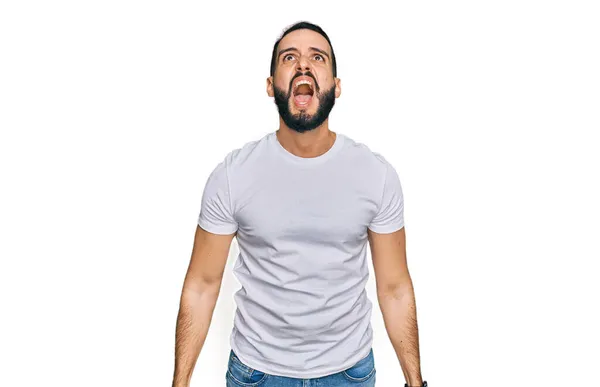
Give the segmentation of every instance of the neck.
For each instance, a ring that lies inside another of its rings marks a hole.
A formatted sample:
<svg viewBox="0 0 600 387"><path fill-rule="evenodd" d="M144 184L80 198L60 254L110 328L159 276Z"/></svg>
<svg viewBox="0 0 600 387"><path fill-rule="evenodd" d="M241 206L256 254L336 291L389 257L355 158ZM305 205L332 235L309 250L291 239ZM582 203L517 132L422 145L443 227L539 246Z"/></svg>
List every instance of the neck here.
<svg viewBox="0 0 600 387"><path fill-rule="evenodd" d="M328 128L328 118L321 125L314 129L303 133L300 133L288 127L280 117L280 124L279 128L276 132L277 138L280 144L289 152L299 157L310 158L317 157L327 152L334 144L337 134Z"/></svg>

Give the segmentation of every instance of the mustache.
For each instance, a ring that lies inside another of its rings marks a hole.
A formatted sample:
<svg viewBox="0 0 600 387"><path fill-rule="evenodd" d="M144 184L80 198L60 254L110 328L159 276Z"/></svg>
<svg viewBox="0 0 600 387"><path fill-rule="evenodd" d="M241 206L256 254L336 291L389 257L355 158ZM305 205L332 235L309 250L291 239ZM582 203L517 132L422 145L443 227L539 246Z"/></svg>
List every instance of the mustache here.
<svg viewBox="0 0 600 387"><path fill-rule="evenodd" d="M320 89L316 80L313 74L309 71L308 71L304 73L300 72L296 72L294 76L292 78L290 82L289 87L290 92L291 94L293 84L296 78L300 77L301 76L307 76L313 79L313 83L315 86L315 92L318 92Z"/></svg>

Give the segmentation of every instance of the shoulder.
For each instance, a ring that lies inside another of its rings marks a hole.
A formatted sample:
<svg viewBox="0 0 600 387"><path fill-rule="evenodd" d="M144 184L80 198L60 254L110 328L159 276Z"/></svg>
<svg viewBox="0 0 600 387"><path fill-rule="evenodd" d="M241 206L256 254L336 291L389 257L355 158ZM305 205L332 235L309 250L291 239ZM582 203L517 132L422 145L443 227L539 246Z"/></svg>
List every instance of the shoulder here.
<svg viewBox="0 0 600 387"><path fill-rule="evenodd" d="M375 150L363 142L357 141L348 136L345 135L345 143L347 154L353 162L354 166L362 165L368 170L373 173L386 174L388 169L392 166L386 157L382 153Z"/></svg>
<svg viewBox="0 0 600 387"><path fill-rule="evenodd" d="M268 134L257 139L243 143L239 146L229 151L222 160L220 164L228 170L233 171L239 170L252 161L255 160L261 156L266 148L268 136Z"/></svg>
<svg viewBox="0 0 600 387"><path fill-rule="evenodd" d="M249 165L248 160L256 159L257 155L261 154L260 149L263 145L265 137L243 143L239 146L229 151L218 159L215 163L208 177L205 189L205 196L209 196L218 192L226 192L233 200L235 191L237 192L244 182L253 180L246 177L254 175L247 168L254 168Z"/></svg>

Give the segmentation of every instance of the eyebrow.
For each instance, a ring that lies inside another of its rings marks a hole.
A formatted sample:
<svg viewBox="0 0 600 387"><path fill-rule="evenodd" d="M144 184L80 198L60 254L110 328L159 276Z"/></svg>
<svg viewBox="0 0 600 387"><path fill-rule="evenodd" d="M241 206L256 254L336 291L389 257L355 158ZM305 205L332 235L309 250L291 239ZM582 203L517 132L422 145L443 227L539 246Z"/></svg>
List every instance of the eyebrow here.
<svg viewBox="0 0 600 387"><path fill-rule="evenodd" d="M322 54L328 58L329 59L330 59L329 54L325 51L321 49L314 47L309 47L310 50L316 51ZM280 51L278 54L278 58L283 54L290 51L300 51L296 48L294 47L290 47Z"/></svg>

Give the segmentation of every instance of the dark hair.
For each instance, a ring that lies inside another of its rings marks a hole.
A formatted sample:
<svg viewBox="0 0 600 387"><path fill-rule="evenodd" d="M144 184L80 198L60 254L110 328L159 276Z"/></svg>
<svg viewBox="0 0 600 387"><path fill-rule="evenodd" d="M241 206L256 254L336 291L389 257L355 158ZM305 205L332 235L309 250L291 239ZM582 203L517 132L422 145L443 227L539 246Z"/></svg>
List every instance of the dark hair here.
<svg viewBox="0 0 600 387"><path fill-rule="evenodd" d="M323 36L326 39L330 46L332 58L332 64L333 76L336 77L337 75L337 70L335 54L334 55L333 47L329 38L322 28L315 24L308 22L303 21L296 23L286 29L278 40L275 42L272 55L270 71L270 75L273 76L275 71L277 55L277 49L280 42L287 34L296 30L303 29L308 29L316 32Z"/></svg>

